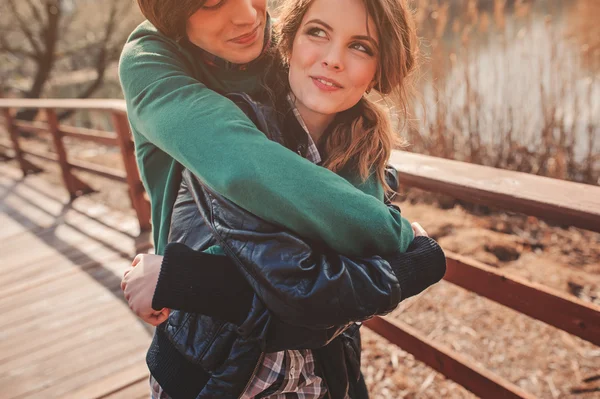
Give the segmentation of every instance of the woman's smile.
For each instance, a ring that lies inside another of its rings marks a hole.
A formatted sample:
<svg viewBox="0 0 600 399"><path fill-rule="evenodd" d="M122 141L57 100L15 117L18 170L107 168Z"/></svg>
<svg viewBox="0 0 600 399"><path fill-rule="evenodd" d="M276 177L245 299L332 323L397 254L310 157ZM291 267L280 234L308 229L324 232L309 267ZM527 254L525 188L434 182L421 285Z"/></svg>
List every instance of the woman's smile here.
<svg viewBox="0 0 600 399"><path fill-rule="evenodd" d="M318 76L316 77L311 77L315 86L321 90L329 93L339 91L344 87L336 81L325 77Z"/></svg>

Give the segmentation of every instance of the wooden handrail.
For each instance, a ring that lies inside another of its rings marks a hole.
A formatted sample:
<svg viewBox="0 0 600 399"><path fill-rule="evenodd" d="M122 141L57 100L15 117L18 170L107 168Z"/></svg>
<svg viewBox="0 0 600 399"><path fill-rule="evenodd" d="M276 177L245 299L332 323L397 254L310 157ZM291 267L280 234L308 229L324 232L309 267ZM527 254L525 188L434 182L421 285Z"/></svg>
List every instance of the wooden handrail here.
<svg viewBox="0 0 600 399"><path fill-rule="evenodd" d="M557 222L567 226L573 226L600 232L600 187L494 168L400 151L394 151L390 161L398 171L400 184L446 195L473 203L486 205L505 210L519 212L546 220Z"/></svg>
<svg viewBox="0 0 600 399"><path fill-rule="evenodd" d="M444 279L456 285L508 307L600 346L600 306L580 300L536 283L529 282L522 278L511 276L475 260L449 252L447 252L447 269Z"/></svg>
<svg viewBox="0 0 600 399"><path fill-rule="evenodd" d="M127 111L125 101L116 99L0 99L0 108L23 109L62 109L85 110L112 111L126 113Z"/></svg>

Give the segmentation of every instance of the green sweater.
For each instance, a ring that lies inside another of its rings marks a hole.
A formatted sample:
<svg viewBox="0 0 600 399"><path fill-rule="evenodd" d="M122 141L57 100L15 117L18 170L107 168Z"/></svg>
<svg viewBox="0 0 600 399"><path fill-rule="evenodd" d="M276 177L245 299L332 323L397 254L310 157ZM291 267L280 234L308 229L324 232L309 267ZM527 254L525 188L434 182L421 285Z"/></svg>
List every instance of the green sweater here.
<svg viewBox="0 0 600 399"><path fill-rule="evenodd" d="M383 255L400 250L404 252L414 237L409 221L401 217L400 212L383 204L383 190L372 179L363 184L350 176L342 177L301 157L277 143L270 141L245 115L236 105L218 93L243 92L251 94L260 90L258 78L264 66L259 65L247 71L221 70L205 65L193 51L164 36L147 21L136 28L125 45L119 65L119 73L135 143L136 155L141 177L151 201L153 230L156 253L162 254L168 241L171 215L181 179L181 164L189 169L209 187L243 208L266 220L283 226L304 237L324 243L339 253L350 256Z"/></svg>

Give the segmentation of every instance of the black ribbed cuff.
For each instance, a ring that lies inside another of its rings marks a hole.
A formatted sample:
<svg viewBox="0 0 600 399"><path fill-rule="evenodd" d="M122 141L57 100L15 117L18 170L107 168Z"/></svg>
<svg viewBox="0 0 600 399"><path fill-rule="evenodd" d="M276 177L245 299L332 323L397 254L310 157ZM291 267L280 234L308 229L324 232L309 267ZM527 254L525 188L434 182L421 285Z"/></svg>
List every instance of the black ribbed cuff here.
<svg viewBox="0 0 600 399"><path fill-rule="evenodd" d="M180 353L162 329L160 325L156 330L150 347L146 356L146 362L151 373L164 391L172 398L195 398L210 379L211 375L203 369L200 365L190 362L185 356Z"/></svg>
<svg viewBox="0 0 600 399"><path fill-rule="evenodd" d="M194 250L181 243L170 243L166 247L156 289L153 297L152 306L155 310L166 308L179 310L207 315L239 325L245 320L251 308L254 292L234 263L226 256L209 254Z"/></svg>
<svg viewBox="0 0 600 399"><path fill-rule="evenodd" d="M400 284L402 300L418 294L430 286L436 283L442 279L446 270L446 259L443 251L436 241L428 237L419 236L414 239L405 253L397 253L385 259L390 263L390 264Z"/></svg>

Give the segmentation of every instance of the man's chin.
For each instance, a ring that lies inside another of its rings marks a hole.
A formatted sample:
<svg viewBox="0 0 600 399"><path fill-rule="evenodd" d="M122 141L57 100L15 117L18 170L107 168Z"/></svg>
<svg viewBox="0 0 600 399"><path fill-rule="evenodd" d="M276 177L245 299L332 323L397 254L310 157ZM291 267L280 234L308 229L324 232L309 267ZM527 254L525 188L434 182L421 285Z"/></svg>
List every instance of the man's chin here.
<svg viewBox="0 0 600 399"><path fill-rule="evenodd" d="M255 60L260 56L260 53L259 53L255 55L250 55L247 57L241 57L239 56L234 59L229 62L232 62L234 64L246 64L250 63Z"/></svg>

